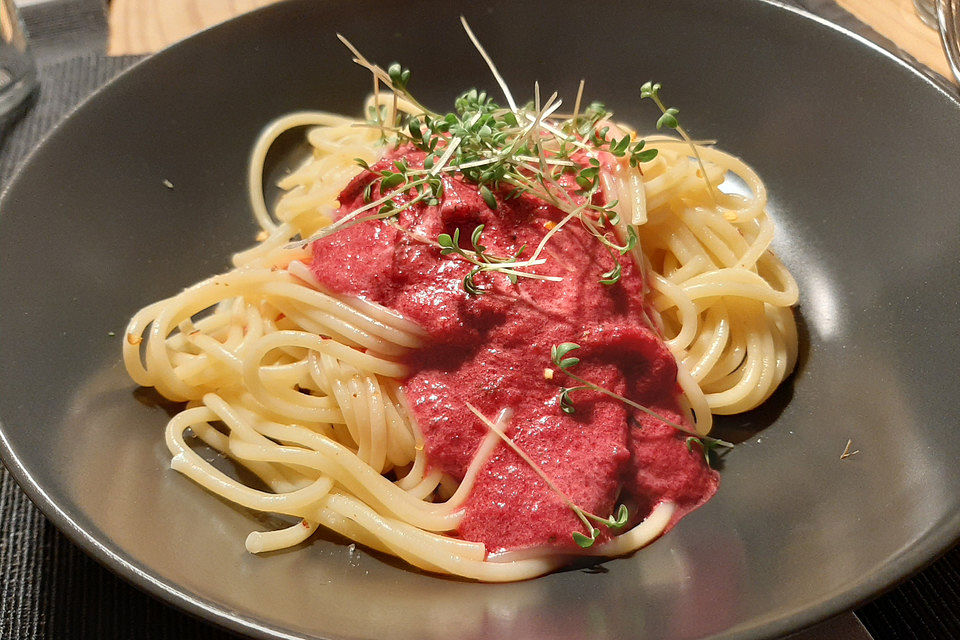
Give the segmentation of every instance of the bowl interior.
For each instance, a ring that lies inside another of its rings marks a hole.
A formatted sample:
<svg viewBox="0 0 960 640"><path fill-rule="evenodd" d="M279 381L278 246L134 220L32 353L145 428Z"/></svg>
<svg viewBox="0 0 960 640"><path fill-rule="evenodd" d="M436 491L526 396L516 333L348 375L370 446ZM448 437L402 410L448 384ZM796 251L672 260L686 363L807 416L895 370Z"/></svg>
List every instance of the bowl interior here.
<svg viewBox="0 0 960 640"><path fill-rule="evenodd" d="M663 0L607 5L488 2L483 8L436 1L402 5L371 2L284 2L202 33L140 64L76 111L32 157L0 202L0 413L5 463L50 517L98 558L153 593L226 625L264 637L411 638L540 638L760 637L792 629L853 605L930 560L960 532L959 411L953 397L958 341L960 166L960 106L904 64L833 28L763 1ZM746 159L766 181L778 230L776 248L800 281L803 348L798 372L764 409L724 422L746 439L727 457L718 496L645 551L589 571L572 570L517 584L485 585L425 575L327 537L290 551L252 557L242 549L246 532L278 524L227 505L171 471L161 434L168 414L126 378L118 354L126 320L140 307L227 267L230 254L252 243L256 232L243 194L247 156L259 128L279 114L304 108L358 115L370 81L333 36L338 31L380 64L398 60L413 70L411 88L424 103L448 109L457 93L472 86L497 89L457 22L463 12L519 97L532 96L534 82L571 100L582 77L588 99L601 99L641 131L651 131L657 115L637 97L640 83L655 78L689 130ZM848 438L861 453L840 461Z"/></svg>

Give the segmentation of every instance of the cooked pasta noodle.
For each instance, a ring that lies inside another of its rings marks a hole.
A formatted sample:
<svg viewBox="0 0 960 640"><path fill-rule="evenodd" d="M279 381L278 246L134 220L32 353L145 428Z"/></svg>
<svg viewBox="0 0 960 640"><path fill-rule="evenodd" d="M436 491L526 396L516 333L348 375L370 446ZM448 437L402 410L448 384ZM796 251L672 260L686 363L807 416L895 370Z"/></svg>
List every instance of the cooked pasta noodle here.
<svg viewBox="0 0 960 640"><path fill-rule="evenodd" d="M245 547L255 553L293 547L322 527L424 569L487 581L519 580L548 572L568 560L561 553L507 553L492 559L482 544L452 537L479 469L499 441L489 432L460 483L431 467L424 452L424 440L404 398L405 356L425 343L425 332L396 312L365 299L327 293L306 266L310 247L298 242L329 228L336 218L340 192L361 169L355 158L373 165L384 150L380 129L321 111L288 115L267 126L253 150L249 178L252 209L262 232L257 245L234 255L234 268L141 310L129 323L122 357L133 380L187 406L165 428L174 468L208 490L244 508L294 517L295 523L281 530L249 533ZM798 340L791 309L798 296L796 283L770 249L774 226L766 210L766 189L755 172L738 159L706 145L697 147L708 175L704 176L685 141L653 136L646 143L660 153L639 171L622 162L617 172L603 175L605 199L618 201L622 224L635 224L641 241L632 255L646 278L655 319L679 365L678 379L702 434L709 431L710 415L747 411L764 401L794 368ZM312 157L278 184L286 192L270 213L260 186L267 150L282 132L307 125ZM661 501L642 523L584 553L624 555L650 542L668 526L675 505ZM189 434L258 475L265 487L255 489L216 469L191 447ZM733 174L749 187L747 196L725 193L715 187ZM380 97L369 106L415 112L412 103Z"/></svg>

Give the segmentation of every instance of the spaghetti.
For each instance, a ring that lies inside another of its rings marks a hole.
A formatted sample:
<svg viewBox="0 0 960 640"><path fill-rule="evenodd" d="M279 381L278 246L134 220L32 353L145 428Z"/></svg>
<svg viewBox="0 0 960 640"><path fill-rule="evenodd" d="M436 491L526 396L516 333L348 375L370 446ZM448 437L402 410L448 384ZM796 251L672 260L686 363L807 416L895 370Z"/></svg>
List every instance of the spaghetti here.
<svg viewBox="0 0 960 640"><path fill-rule="evenodd" d="M387 229L403 242L420 243L472 268L456 295L467 301L482 295L493 278L514 293L562 279L550 267L556 240L595 226L625 257L613 269L638 288L636 309L673 355L687 411L671 405L635 421L650 433L661 427L677 451L709 432L711 414L741 413L762 403L794 368L798 339L791 309L799 294L793 278L769 248L774 234L762 181L745 163L710 146L657 135L634 145L635 135L596 109L567 117L554 116L558 100L519 109L500 109L474 92L483 113L515 123L528 142L515 145L518 181L536 175L559 217L548 225L535 252L493 257L474 236L474 251L436 242L404 222L396 212L435 208L469 181L467 162L457 160L457 133L450 129L439 131L430 150L425 110L406 94L402 74L380 69L356 55L393 94L375 92L367 106L372 123L320 112L294 113L268 125L255 145L250 165L251 204L262 233L256 245L233 256L234 268L142 309L129 323L122 356L132 380L186 406L165 428L174 468L208 490L242 507L295 518L285 530L249 533L245 547L254 554L295 546L323 527L420 568L485 581L519 580L552 571L575 555L617 556L635 551L657 537L713 492L708 469L694 502L632 499L630 521L594 520L508 435L517 419L510 407L490 416L470 406L484 434L455 474L429 456L437 444L428 438L406 391L417 357L437 338L420 323L371 296L334 290L324 273L343 266L318 262L317 246L349 228ZM489 464L511 446L561 507L573 509L588 528L586 542L495 548L464 535L466 515L478 485L489 486ZM271 215L260 188L267 149L283 131L307 125L312 157L278 184L285 192ZM257 474L265 486L255 489L216 469L191 447L191 435ZM729 194L718 188L731 173L748 186L748 195ZM347 207L347 194L365 184L374 186ZM508 207L508 191L490 192L496 206ZM626 154L614 155L617 138L630 140ZM601 130L613 143L585 144ZM395 124L402 120L412 133L402 141ZM392 188L386 184L404 169L403 182ZM570 184L574 177L587 179L589 189ZM568 154L561 146L568 138L577 149ZM633 459L643 452L630 445Z"/></svg>

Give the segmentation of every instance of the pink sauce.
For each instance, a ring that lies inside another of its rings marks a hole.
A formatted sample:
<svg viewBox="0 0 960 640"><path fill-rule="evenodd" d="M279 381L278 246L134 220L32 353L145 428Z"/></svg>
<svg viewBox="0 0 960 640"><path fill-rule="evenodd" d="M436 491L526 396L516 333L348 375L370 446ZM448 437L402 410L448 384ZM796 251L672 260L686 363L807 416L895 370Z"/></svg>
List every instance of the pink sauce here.
<svg viewBox="0 0 960 640"><path fill-rule="evenodd" d="M461 282L472 266L381 222L360 223L314 243L313 273L332 292L362 296L402 313L426 329L431 342L408 357L412 373L403 386L424 437L429 464L460 480L489 429L465 407L468 401L493 421L504 407L515 411L506 432L579 507L605 518L622 502L630 507L630 526L642 520L657 503L668 500L678 504L670 526L711 497L718 485L718 475L706 465L699 449L687 450L682 432L592 390L572 393L577 412L567 416L559 407L559 389L577 384L558 370L552 380L546 378L552 344L579 342L577 374L640 403L680 424L690 424L679 409L676 363L658 335L643 321L643 281L629 258L621 258L623 276L616 286L599 284L600 274L614 266L608 252L574 220L551 238L543 255L548 262L533 269L539 274L563 276L562 283L525 279L513 286L502 273L486 273L475 279L485 295L468 296ZM466 506L458 536L484 543L490 553L539 546L576 551L571 532L585 529L572 511L517 454L501 442L482 468ZM416 205L400 213L399 225L430 239L459 228L461 246L469 250L471 233L478 224L485 224L482 241L491 255L509 256L526 243L523 259L529 258L551 224L561 221L564 212L528 195L506 201L499 192L496 212L489 209L473 184L447 176L443 201L436 207ZM366 170L340 194L340 216L363 206L363 190L377 176ZM402 147L371 168L380 172L402 155L410 167L421 168L425 154ZM602 527L601 542L611 534ZM380 197L377 183L372 197Z"/></svg>

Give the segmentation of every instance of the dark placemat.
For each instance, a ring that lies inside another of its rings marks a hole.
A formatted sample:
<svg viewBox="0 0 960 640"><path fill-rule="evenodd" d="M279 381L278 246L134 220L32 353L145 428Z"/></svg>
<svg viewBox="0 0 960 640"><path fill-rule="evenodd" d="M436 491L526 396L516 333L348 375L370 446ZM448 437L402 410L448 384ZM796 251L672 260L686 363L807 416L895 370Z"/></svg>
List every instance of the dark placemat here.
<svg viewBox="0 0 960 640"><path fill-rule="evenodd" d="M60 534L32 505L6 471L0 467L0 638L32 640L70 638L136 638L140 639L225 640L235 636L179 612L132 587L95 562ZM856 612L876 640L960 638L960 548L956 548L919 575ZM18 165L42 136L86 95L140 58L134 57L110 58L98 55L89 55L42 67L40 95L25 117L0 134L0 188L7 183ZM896 46L852 17L830 0L797 0L784 3L800 6L847 27L910 60ZM943 79L931 73L940 84Z"/></svg>

